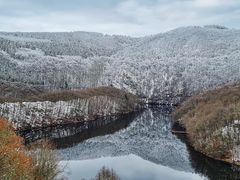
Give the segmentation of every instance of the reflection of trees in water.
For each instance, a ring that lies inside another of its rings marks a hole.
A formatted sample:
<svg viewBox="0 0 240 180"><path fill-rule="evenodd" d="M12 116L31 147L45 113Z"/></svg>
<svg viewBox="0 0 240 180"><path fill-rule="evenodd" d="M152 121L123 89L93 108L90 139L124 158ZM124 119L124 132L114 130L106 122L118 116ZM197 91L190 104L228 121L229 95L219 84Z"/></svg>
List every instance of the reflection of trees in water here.
<svg viewBox="0 0 240 180"><path fill-rule="evenodd" d="M64 148L71 147L85 140L93 137L107 135L107 134L111 134L121 129L125 128L132 122L134 118L140 114L139 112L135 112L124 115L116 116L111 116L97 119L97 120L87 122L83 122L72 124L68 124L61 126L51 127L43 129L21 132L20 135L24 137L25 141L27 144L35 141L41 139L47 139L51 141L56 147L57 148Z"/></svg>
<svg viewBox="0 0 240 180"><path fill-rule="evenodd" d="M195 171L195 173L201 174L209 178L209 180L239 180L240 178L240 167L235 166L233 165L227 164L223 162L215 160L204 155L200 153L195 151L191 146L187 144L187 146L190 156L191 160L191 164ZM177 135L177 136L181 141L186 142L186 136L184 135Z"/></svg>
<svg viewBox="0 0 240 180"><path fill-rule="evenodd" d="M128 127L108 135L95 137L82 142L70 148L62 149L58 151L61 155L62 159L67 160L74 160L97 159L95 158L114 156L112 157L133 154L153 163L158 164L165 166L171 167L173 169L189 172L192 172L193 170L190 165L188 156L188 152L185 143L180 142L171 132L171 120L169 117L169 113L168 108L149 108L142 113L137 116L128 126Z"/></svg>
<svg viewBox="0 0 240 180"><path fill-rule="evenodd" d="M60 138L56 138L51 141L56 145L58 149L64 148L71 147L87 139L99 136L103 136L108 134L112 134L117 131L121 129L126 128L133 120L137 115L137 113L132 113L130 114L121 116L116 119L111 119L111 118L107 120L105 119L101 119L89 123L87 128L82 130L83 131L76 131L75 127L70 128L71 132L73 135Z"/></svg>
<svg viewBox="0 0 240 180"><path fill-rule="evenodd" d="M120 180L120 179L114 170L112 168L111 170L105 167L101 167L103 168L99 171L94 180Z"/></svg>
<svg viewBox="0 0 240 180"><path fill-rule="evenodd" d="M180 169L186 171L193 168L195 172L207 177L211 180L235 180L240 179L240 169L212 159L205 156L195 151L188 145L186 146L186 140L184 136L178 134L178 140L171 132L171 120L169 117L169 109L156 108L152 108L140 113L135 113L113 118L104 118L86 123L66 125L62 127L47 128L40 131L33 131L25 133L24 135L29 142L36 140L36 139L47 138L51 139L57 148L63 148L71 147L78 144L75 148L70 148L68 151L73 158L86 156L86 153L91 158L95 158L101 156L110 155L114 156L117 154L119 155L133 153L143 158L158 164L168 166L175 169ZM96 137L94 143L90 141L83 144L81 142L92 137ZM98 153L89 155L89 149ZM97 137L98 136L103 136L105 135L109 135L105 137ZM127 129L123 131L118 131L125 128ZM178 141L179 138L182 142Z"/></svg>
<svg viewBox="0 0 240 180"><path fill-rule="evenodd" d="M120 178L117 174L113 169L106 168L104 165L99 171L95 177L96 178L91 179L94 180L120 180ZM83 178L81 178L81 180L86 180Z"/></svg>

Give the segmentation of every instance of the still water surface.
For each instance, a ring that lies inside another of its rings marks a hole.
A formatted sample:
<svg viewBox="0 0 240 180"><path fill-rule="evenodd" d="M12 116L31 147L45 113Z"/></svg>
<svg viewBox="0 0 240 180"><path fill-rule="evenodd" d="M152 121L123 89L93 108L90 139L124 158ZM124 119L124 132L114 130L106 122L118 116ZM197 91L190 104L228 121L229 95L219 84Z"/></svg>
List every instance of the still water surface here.
<svg viewBox="0 0 240 180"><path fill-rule="evenodd" d="M71 180L78 180L82 178L88 179L92 179L103 166L114 169L121 179L126 180L196 180L200 179L219 180L231 180L240 179L240 169L234 166L231 166L221 162L210 159L195 151L187 145L184 136L176 136L171 133L171 119L167 109L163 108L149 108L143 112L113 119L104 119L86 124L70 125L63 127L48 129L41 131L29 132L24 134L26 141L33 141L44 137L52 140L58 149L57 151L62 160L60 164L63 166L67 165L66 176Z"/></svg>

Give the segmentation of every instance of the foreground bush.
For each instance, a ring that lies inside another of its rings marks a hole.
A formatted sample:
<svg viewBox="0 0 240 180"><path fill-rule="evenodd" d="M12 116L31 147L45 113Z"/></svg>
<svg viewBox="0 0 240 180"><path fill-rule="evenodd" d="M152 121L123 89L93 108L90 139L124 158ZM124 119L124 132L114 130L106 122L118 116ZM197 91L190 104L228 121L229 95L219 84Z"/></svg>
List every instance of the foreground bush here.
<svg viewBox="0 0 240 180"><path fill-rule="evenodd" d="M31 179L31 175L32 159L30 156L25 153L25 148L22 144L22 138L18 137L8 123L4 120L0 119L0 179L4 180L4 179L8 180L15 179Z"/></svg>
<svg viewBox="0 0 240 180"><path fill-rule="evenodd" d="M58 159L53 149L53 147L46 142L41 142L36 145L32 147L31 146L30 154L32 158L32 162L33 166L32 169L33 175L33 179L38 180L52 180L56 178L61 172L58 167Z"/></svg>
<svg viewBox="0 0 240 180"><path fill-rule="evenodd" d="M22 144L23 139L15 134L14 130L6 120L0 119L0 179L3 180L53 180L58 176L60 172L58 169L58 162L55 153L47 143L43 143L40 145L32 147L29 152L26 147Z"/></svg>
<svg viewBox="0 0 240 180"><path fill-rule="evenodd" d="M179 107L174 113L175 119L179 120L182 125L187 129L188 136L191 143L195 149L211 157L224 160L230 162L236 161L240 161L240 137L239 133L240 127L240 86L228 86L223 88L215 90L210 91L190 98Z"/></svg>

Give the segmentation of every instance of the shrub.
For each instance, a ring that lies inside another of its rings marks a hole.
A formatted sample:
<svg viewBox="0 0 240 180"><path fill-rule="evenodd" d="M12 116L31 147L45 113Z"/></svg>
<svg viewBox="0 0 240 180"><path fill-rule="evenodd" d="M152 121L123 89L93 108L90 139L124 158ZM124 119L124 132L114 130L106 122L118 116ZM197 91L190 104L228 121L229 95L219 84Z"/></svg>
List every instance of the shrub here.
<svg viewBox="0 0 240 180"><path fill-rule="evenodd" d="M48 143L44 141L43 141L31 147L30 153L32 158L33 164L33 179L38 180L52 180L56 178L61 172L58 167L58 159L54 151L53 146Z"/></svg>
<svg viewBox="0 0 240 180"><path fill-rule="evenodd" d="M15 133L13 129L11 127L5 120L1 119L0 120L0 172L0 179L7 179L5 180L14 179L18 179L20 180L31 179L31 175L32 159L30 156L25 153L25 149L23 145L22 144L22 138L18 137Z"/></svg>
<svg viewBox="0 0 240 180"><path fill-rule="evenodd" d="M23 144L23 139L15 134L14 130L8 122L0 118L0 179L3 180L53 180L58 176L60 172L58 168L58 161L53 149L48 143L44 142L41 143L32 147L29 152Z"/></svg>

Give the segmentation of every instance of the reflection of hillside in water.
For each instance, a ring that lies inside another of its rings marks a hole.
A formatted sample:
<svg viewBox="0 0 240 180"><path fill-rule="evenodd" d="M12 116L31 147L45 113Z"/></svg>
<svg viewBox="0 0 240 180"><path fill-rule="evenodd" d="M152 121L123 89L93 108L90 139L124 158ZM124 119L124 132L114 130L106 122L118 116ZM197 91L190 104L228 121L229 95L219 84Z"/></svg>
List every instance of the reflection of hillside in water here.
<svg viewBox="0 0 240 180"><path fill-rule="evenodd" d="M127 127L140 112L135 112L126 115L106 117L102 118L98 118L97 120L93 121L85 122L81 122L74 124L68 124L61 126L52 127L36 130L27 131L23 132L20 132L21 136L23 136L27 144L36 141L36 140L45 139L51 140L58 150L59 149L64 148L71 147L87 139L98 136L102 136L107 134L111 134L119 130Z"/></svg>
<svg viewBox="0 0 240 180"><path fill-rule="evenodd" d="M160 109L154 109L148 109L134 119L134 121L126 128L114 133L89 139L71 148L63 149L58 151L62 154L64 159L79 160L110 156L118 156L130 154L134 154L139 156L147 160L151 161L155 163L160 164L171 167L175 169L191 172L193 171L189 159L189 154L186 147L185 143L181 142L176 136L171 134L171 121L167 113Z"/></svg>
<svg viewBox="0 0 240 180"><path fill-rule="evenodd" d="M211 180L223 180L228 179L235 180L240 179L240 169L211 159L195 151L185 143L186 139L185 136L176 136L171 133L171 120L167 110L159 108L150 108L141 113L135 113L117 118L108 118L83 124L67 125L63 127L48 128L41 131L34 131L24 134L28 141L32 141L36 139L49 138L56 144L59 153L64 160L93 160L100 157L116 157L126 155L133 154L151 162L172 168L178 170L189 172L197 173Z"/></svg>

